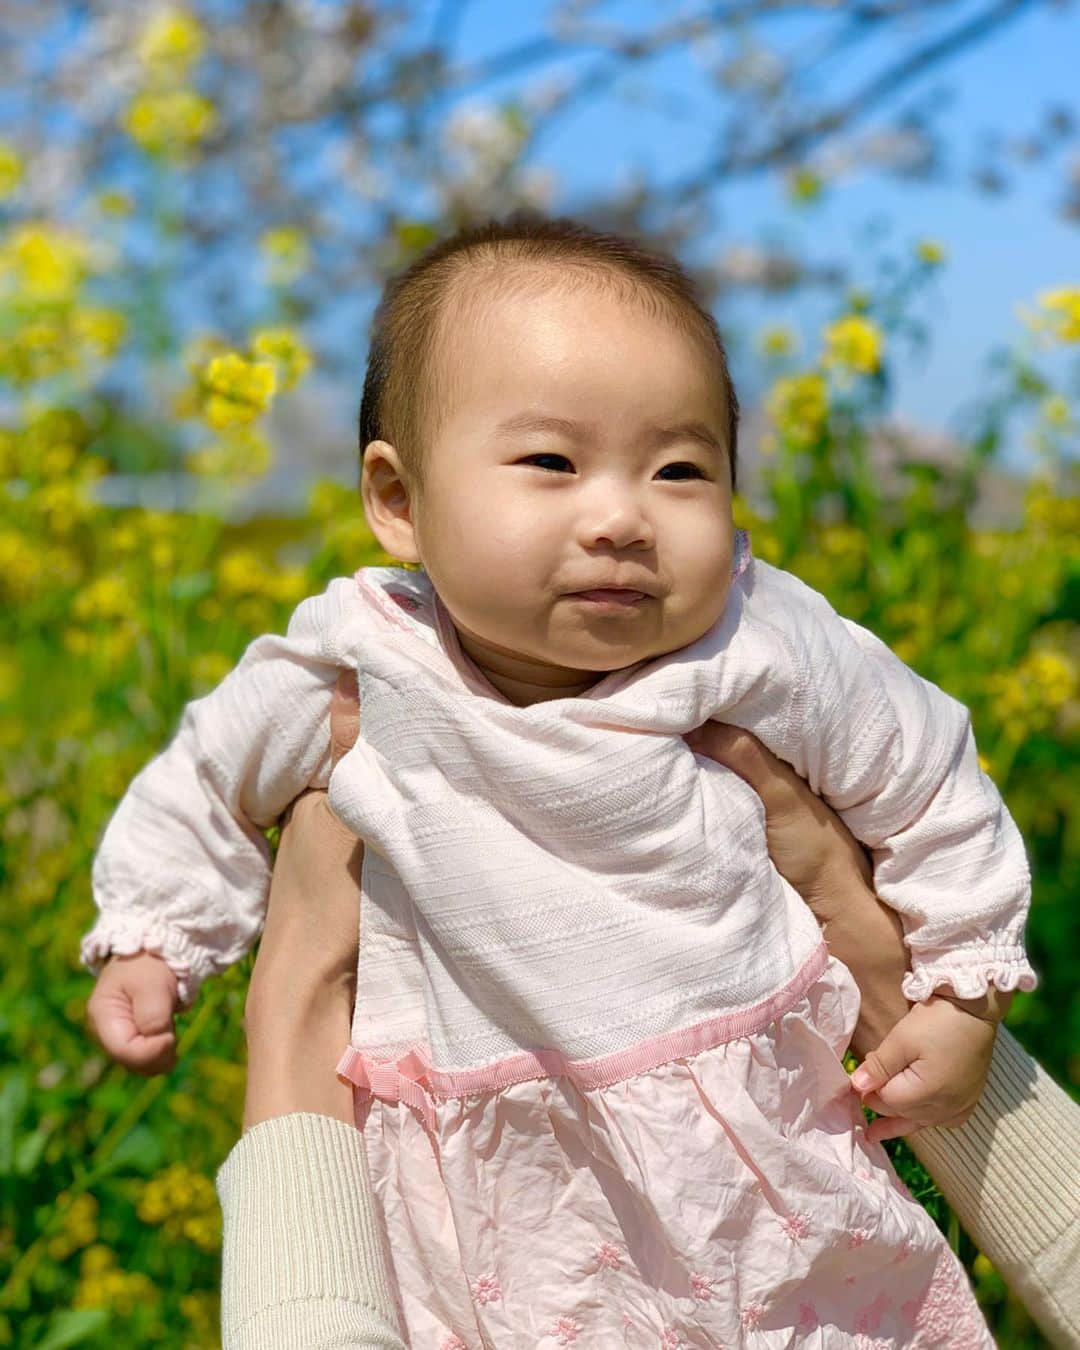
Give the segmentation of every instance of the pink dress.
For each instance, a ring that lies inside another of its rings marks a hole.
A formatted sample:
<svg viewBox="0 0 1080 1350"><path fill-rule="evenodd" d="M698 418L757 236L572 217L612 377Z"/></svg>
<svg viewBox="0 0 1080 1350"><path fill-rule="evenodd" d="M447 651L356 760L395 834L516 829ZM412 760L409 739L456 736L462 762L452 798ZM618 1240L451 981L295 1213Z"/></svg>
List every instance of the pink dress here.
<svg viewBox="0 0 1080 1350"><path fill-rule="evenodd" d="M409 1063L410 1080L436 1089L438 1101L415 1108L350 1048L339 1067L360 1084L354 1092L406 1344L438 1350L624 1346L643 1349L789 1346L973 1350L994 1345L961 1267L930 1217L905 1191L881 1146L867 1142L864 1119L841 1062L856 1019L859 995L846 968L819 948L789 987L762 1005L700 1023L622 1056L557 1065L491 1065L475 1087Z"/></svg>
<svg viewBox="0 0 1080 1350"><path fill-rule="evenodd" d="M755 560L741 537L725 614L690 647L611 673L581 696L516 708L464 656L448 613L423 572L367 567L300 605L285 636L260 637L214 693L189 705L171 745L138 775L110 822L93 868L99 919L82 948L92 970L108 951L160 950L190 1001L203 978L244 955L262 925L270 856L261 832L305 786L328 786L331 809L365 842L357 1000L350 1041L338 1069L352 1081L405 1341L420 1350L539 1347L987 1347L993 1345L963 1273L934 1224L898 1183L882 1148L867 1143L861 1111L840 1060L857 1016L858 994L845 967L828 957L813 915L768 860L762 803L739 776L687 747L682 735L711 718L747 727L809 782L872 851L876 892L901 914L912 961L904 992L916 1001L946 983L962 996L1035 983L1022 943L1031 882L1021 840L991 781L980 770L967 712L793 576ZM339 671L357 669L362 730L355 746L329 774L328 703Z"/></svg>

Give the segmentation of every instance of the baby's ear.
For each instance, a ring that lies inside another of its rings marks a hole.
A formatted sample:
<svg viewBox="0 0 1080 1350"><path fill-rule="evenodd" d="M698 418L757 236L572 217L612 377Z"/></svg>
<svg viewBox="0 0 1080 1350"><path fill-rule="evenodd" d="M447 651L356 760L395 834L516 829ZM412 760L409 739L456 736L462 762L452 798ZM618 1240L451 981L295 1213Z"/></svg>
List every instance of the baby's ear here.
<svg viewBox="0 0 1080 1350"><path fill-rule="evenodd" d="M403 562L421 563L412 518L412 506L409 486L410 478L395 447L388 442L377 440L365 446L360 487L365 517L380 546L390 556Z"/></svg>

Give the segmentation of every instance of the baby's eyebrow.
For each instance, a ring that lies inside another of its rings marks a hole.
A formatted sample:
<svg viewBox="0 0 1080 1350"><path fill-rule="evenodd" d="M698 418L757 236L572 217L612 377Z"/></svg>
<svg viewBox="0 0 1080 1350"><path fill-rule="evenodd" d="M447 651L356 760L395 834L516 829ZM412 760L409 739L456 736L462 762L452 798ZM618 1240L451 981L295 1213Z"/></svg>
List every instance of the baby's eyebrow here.
<svg viewBox="0 0 1080 1350"><path fill-rule="evenodd" d="M505 419L496 426L496 432L500 434L533 431L548 431L563 435L570 439L582 440L595 430L594 425L547 414L524 412ZM723 443L704 423L694 419L668 427L650 425L647 429L647 436L650 443L657 447L679 440L692 439L720 456L725 455Z"/></svg>

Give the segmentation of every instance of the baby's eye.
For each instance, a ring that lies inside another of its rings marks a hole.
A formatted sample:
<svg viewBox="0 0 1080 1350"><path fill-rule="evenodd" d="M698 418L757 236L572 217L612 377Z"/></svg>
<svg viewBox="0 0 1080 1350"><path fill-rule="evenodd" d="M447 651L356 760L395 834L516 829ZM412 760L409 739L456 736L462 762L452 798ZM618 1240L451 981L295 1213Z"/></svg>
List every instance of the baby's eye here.
<svg viewBox="0 0 1080 1350"><path fill-rule="evenodd" d="M518 462L525 463L530 463L537 460L561 460L564 464L570 464L566 457L552 453L538 453L526 457Z"/></svg>
<svg viewBox="0 0 1080 1350"><path fill-rule="evenodd" d="M531 463L538 460L559 460L568 465L570 461L564 456L552 453L538 453L526 457L518 462L525 463ZM681 462L665 466L660 472L665 473L671 469L688 470L700 477L705 477L698 465L688 462ZM685 477L685 474L680 476Z"/></svg>
<svg viewBox="0 0 1080 1350"><path fill-rule="evenodd" d="M688 462L682 462L665 466L661 473L671 469L688 469L699 477L704 477L702 470L695 464Z"/></svg>

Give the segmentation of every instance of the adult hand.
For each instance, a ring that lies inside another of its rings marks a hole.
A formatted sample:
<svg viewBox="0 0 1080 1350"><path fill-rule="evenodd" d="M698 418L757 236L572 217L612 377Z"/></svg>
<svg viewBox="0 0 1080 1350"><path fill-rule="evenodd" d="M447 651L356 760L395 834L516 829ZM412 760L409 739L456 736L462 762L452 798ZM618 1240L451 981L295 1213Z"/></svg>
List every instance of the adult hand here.
<svg viewBox="0 0 1080 1350"><path fill-rule="evenodd" d="M850 968L862 995L860 1014L851 1048L861 1057L878 1045L911 1008L901 993L901 981L909 965L899 917L877 899L872 887L872 868L867 854L836 813L816 795L791 767L776 757L748 731L711 720L684 738L694 751L709 756L737 773L757 792L765 807L768 848L775 868L804 899L820 923L829 950Z"/></svg>

